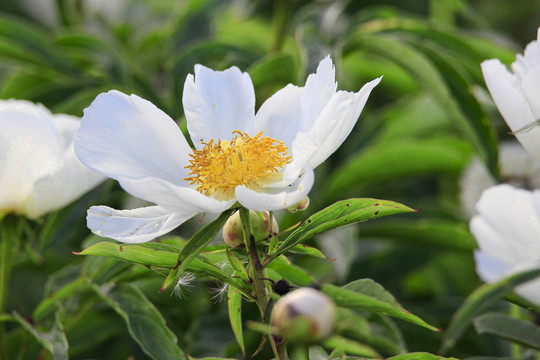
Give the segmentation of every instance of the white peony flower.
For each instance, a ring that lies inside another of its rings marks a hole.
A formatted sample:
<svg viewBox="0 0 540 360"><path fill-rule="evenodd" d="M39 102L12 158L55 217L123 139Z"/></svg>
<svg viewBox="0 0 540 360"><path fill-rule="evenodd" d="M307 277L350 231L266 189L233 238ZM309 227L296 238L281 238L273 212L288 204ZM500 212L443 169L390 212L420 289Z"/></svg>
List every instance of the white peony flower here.
<svg viewBox="0 0 540 360"><path fill-rule="evenodd" d="M42 105L23 100L0 100L0 218L9 213L19 214L34 219L68 204L105 179L102 175L95 173L83 165L75 155L73 145L73 135L80 125L79 118L67 115L54 115Z"/></svg>
<svg viewBox="0 0 540 360"><path fill-rule="evenodd" d="M486 60L481 65L483 75L489 91L500 113L510 128L524 147L540 160L540 127L536 123L540 118L540 44L536 40L527 45L523 54L516 55L516 61L511 65L512 73L497 59ZM540 28L538 34L540 40Z"/></svg>
<svg viewBox="0 0 540 360"><path fill-rule="evenodd" d="M516 141L504 142L499 145L499 156L498 156L501 180L503 182L517 187L531 190L536 188L540 188L540 162L522 146ZM476 205L483 191L492 186L496 185L497 181L493 177L480 158L474 157L463 173L460 182L461 191L460 196L461 203L466 214L470 219L476 212Z"/></svg>
<svg viewBox="0 0 540 360"><path fill-rule="evenodd" d="M477 205L478 214L470 221L470 229L477 241L479 248L475 253L476 267L477 272L482 280L488 283L492 283L516 273L540 267L540 191L531 191L515 188L507 184L492 186L483 193ZM516 287L515 292L532 302L540 305L540 278Z"/></svg>
<svg viewBox="0 0 540 360"><path fill-rule="evenodd" d="M336 91L335 70L331 59L327 57L320 62L316 73L309 76L304 88L289 84L266 101L255 115L255 96L250 76L235 67L222 71L215 71L200 65L195 65L195 75L189 74L184 85L183 103L189 133L196 150L191 149L179 128L172 119L149 102L135 95L127 95L115 90L99 95L84 113L81 128L75 136L75 149L80 160L89 167L117 181L128 193L158 205L131 210L117 210L104 206L94 206L88 210L88 226L96 234L129 243L146 242L170 231L199 212L220 213L237 203L253 211L269 211L287 208L304 199L314 183L313 170L336 150L349 134L362 110L372 89L379 83L380 77L368 83L358 92Z"/></svg>

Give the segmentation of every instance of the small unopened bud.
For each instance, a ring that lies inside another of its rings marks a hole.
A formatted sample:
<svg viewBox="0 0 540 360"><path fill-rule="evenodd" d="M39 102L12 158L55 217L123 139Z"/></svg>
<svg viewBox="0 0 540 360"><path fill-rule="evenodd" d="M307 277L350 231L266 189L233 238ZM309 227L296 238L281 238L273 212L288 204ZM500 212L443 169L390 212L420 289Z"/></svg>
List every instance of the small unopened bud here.
<svg viewBox="0 0 540 360"><path fill-rule="evenodd" d="M270 213L267 211L260 213L254 211L250 211L250 215L251 221L252 232L256 242L266 239L273 235L279 233L279 228L276 220L274 217L270 218Z"/></svg>
<svg viewBox="0 0 540 360"><path fill-rule="evenodd" d="M310 202L309 196L308 198L307 196L304 198L299 202L287 208L288 211L292 213L299 211L303 211L304 210L309 206Z"/></svg>
<svg viewBox="0 0 540 360"><path fill-rule="evenodd" d="M331 333L335 319L335 306L331 299L323 293L312 288L301 288L287 294L277 301L272 312L272 326L277 335L290 342L305 343L314 343L322 340L327 337Z"/></svg>
<svg viewBox="0 0 540 360"><path fill-rule="evenodd" d="M275 281L272 286L273 291L277 294L281 296L285 295L285 294L289 293L290 289L292 288L288 281L284 279L280 279L280 280Z"/></svg>
<svg viewBox="0 0 540 360"><path fill-rule="evenodd" d="M250 210L250 218L252 233L256 242L266 239L279 231L278 225L275 217L271 220L269 212L264 212L260 213ZM223 229L223 237L226 244L231 248L233 248L241 245L244 242L242 225L239 211L236 211L227 221Z"/></svg>

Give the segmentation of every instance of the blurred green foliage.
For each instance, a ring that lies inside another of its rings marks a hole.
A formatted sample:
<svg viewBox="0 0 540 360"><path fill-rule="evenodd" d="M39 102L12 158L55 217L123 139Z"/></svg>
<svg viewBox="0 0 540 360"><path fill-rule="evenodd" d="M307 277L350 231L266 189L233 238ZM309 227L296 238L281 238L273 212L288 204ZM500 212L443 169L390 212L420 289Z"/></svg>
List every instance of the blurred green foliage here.
<svg viewBox="0 0 540 360"><path fill-rule="evenodd" d="M473 157L479 157L495 178L499 177L498 142L509 139L506 128L487 94L480 69L481 61L496 57L509 65L525 43L535 38L540 21L540 2L530 0L511 2L503 0L359 1L311 1L125 0L121 1L63 0L0 1L0 97L26 99L44 104L54 112L80 115L99 93L115 88L148 99L185 127L181 99L185 78L199 63L217 70L235 66L251 74L259 107L272 93L290 83L301 85L327 53L335 60L339 88L357 91L366 82L384 74L381 84L374 90L356 126L346 142L317 172L308 212L313 213L338 200L351 197L371 197L398 201L422 211L350 226L348 232L336 232L307 241L335 261L298 253L290 255L293 265L276 271L276 277L285 273L301 279L306 268L316 280L341 285L363 278L373 279L391 293L408 310L441 329L449 328L450 320L469 295L481 284L474 270L473 251L476 245L467 228L469 217L459 200L461 175ZM7 312L17 314L14 322L7 322L10 344L9 359L49 359L44 347L62 359L62 344L67 341L71 359L174 358L181 355L238 357L242 354L230 327L226 303L214 300L209 289L222 287L200 275L180 296L158 292L167 273L102 257L78 257L71 254L99 241L85 226L85 209L94 204L118 206L128 200L117 184L109 181L66 208L35 223L17 220L25 251L15 260ZM446 335L375 313L359 312L362 322L341 328L342 333L386 356L418 351L437 354ZM471 327L472 318L464 319L462 332L443 345L446 355L462 358L488 356L511 357L516 352L501 329L492 329L483 316ZM137 330L147 325L141 314L166 322L155 326L170 347L152 349L155 345ZM313 358L340 354L339 345L354 352L355 347L334 339L324 347L310 349ZM191 236L200 226L198 219L181 227L168 239L171 243ZM260 334L248 328L243 335L247 354L252 354L259 346ZM308 214L278 214L283 229L305 219ZM243 309L243 321L257 320L257 308L249 302ZM508 311L506 301L493 301L490 310ZM258 358L271 358L268 346ZM440 358L429 355L417 355L416 359ZM523 358L534 358L533 352L523 352ZM522 345L538 349L538 342ZM121 284L111 291L110 283ZM531 316L523 309L521 317ZM177 337L179 348L172 346Z"/></svg>

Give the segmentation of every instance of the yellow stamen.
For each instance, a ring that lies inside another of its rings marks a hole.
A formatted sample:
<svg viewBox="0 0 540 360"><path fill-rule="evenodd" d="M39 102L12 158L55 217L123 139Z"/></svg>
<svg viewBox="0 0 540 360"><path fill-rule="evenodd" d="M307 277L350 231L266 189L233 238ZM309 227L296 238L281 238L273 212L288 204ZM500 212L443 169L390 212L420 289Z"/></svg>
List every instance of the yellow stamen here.
<svg viewBox="0 0 540 360"><path fill-rule="evenodd" d="M203 142L203 149L192 151L190 163L186 168L190 169L189 177L183 179L196 186L198 191L206 195L211 196L219 200L229 200L234 198L234 190L236 186L243 185L253 190L257 190L270 183L281 180L282 175L278 170L291 161L292 156L287 156L288 149L283 142L267 137L262 137L262 131L253 137L237 130L233 132L234 137L230 142L226 140L220 140L216 142L212 139L207 143Z"/></svg>

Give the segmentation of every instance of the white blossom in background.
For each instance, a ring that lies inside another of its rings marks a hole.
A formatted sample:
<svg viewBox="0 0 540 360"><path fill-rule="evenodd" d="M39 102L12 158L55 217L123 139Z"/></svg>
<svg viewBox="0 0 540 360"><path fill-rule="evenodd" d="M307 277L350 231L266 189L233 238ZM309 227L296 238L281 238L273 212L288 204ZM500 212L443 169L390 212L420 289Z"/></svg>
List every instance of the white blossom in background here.
<svg viewBox="0 0 540 360"><path fill-rule="evenodd" d="M304 87L288 85L269 98L255 114L255 95L250 76L235 67L222 71L215 71L200 65L195 65L195 75L189 74L184 85L183 102L188 130L195 149L191 149L181 131L174 121L151 103L135 95L127 95L115 90L99 95L84 113L81 128L75 136L75 149L78 157L85 165L117 181L131 195L157 204L153 206L129 210L118 210L103 206L94 206L88 210L88 226L95 234L129 243L146 242L170 231L198 213L220 213L237 203L253 211L271 211L286 208L297 203L306 197L314 182L314 169L333 153L342 143L355 125L371 91L379 83L380 77L368 83L358 92L336 91L335 70L331 59L327 57L320 62L316 73L309 76Z"/></svg>
<svg viewBox="0 0 540 360"><path fill-rule="evenodd" d="M517 142L506 142L499 145L499 165L501 181L520 188L532 190L540 187L540 162L535 158ZM482 161L478 157L474 157L471 161L463 173L460 180L460 198L462 206L466 214L470 219L476 212L476 204L484 190L498 183L492 176Z"/></svg>
<svg viewBox="0 0 540 360"><path fill-rule="evenodd" d="M481 65L484 78L489 91L500 113L521 144L538 159L540 159L540 128L537 122L540 118L540 45L538 40L528 44L523 54L516 55L516 61L511 64L511 71L497 59L486 60ZM540 28L538 35L540 39Z"/></svg>
<svg viewBox="0 0 540 360"><path fill-rule="evenodd" d="M481 279L488 283L493 283L516 273L540 267L540 191L530 191L516 188L507 184L502 184L491 187L484 192L477 205L477 215L470 221L470 229L477 241L479 249L475 251L476 270ZM515 288L516 293L536 304L540 304L540 278L528 282Z"/></svg>
<svg viewBox="0 0 540 360"><path fill-rule="evenodd" d="M33 220L47 213L58 209L70 203L105 179L102 175L98 174L84 166L75 155L73 145L73 135L80 125L80 119L73 116L59 114L54 115L42 105L23 100L0 100L0 218L9 213L21 214Z"/></svg>

